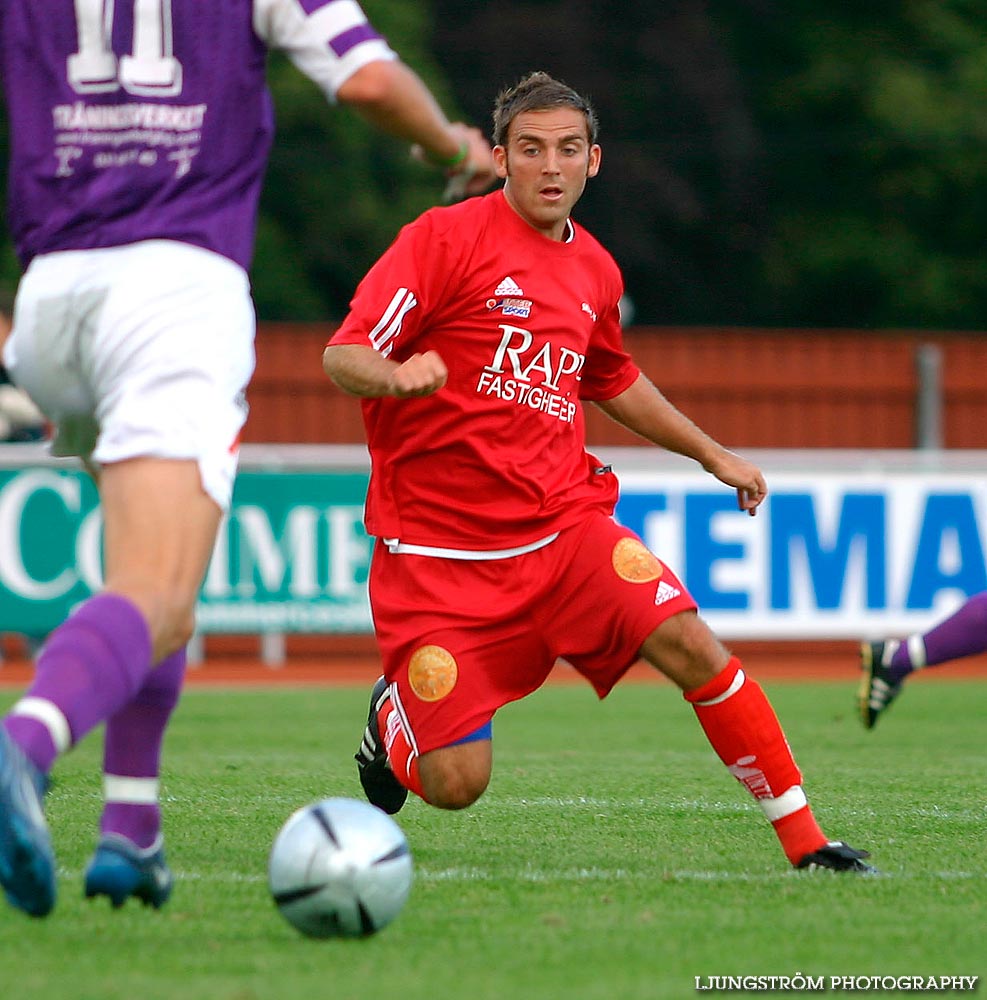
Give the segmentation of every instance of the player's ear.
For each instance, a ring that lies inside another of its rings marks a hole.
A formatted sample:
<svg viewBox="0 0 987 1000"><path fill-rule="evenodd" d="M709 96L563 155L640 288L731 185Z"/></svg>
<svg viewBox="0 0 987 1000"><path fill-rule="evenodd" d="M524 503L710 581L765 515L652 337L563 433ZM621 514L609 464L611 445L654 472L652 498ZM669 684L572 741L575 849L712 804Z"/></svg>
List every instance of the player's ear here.
<svg viewBox="0 0 987 1000"><path fill-rule="evenodd" d="M507 151L505 147L501 145L497 145L493 147L492 151L496 174L499 178L504 179L508 176Z"/></svg>
<svg viewBox="0 0 987 1000"><path fill-rule="evenodd" d="M590 146L587 173L587 177L595 177L599 172L602 156L602 151L599 144L594 144Z"/></svg>

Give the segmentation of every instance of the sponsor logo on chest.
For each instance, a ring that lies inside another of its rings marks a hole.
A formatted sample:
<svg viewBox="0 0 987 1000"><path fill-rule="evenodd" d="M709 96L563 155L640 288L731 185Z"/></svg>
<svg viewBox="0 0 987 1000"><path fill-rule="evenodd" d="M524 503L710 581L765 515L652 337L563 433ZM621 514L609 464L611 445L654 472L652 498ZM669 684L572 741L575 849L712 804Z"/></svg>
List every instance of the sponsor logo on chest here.
<svg viewBox="0 0 987 1000"><path fill-rule="evenodd" d="M499 311L506 317L529 318L532 304L531 300L516 298L491 298L486 301L487 310Z"/></svg>
<svg viewBox="0 0 987 1000"><path fill-rule="evenodd" d="M494 295L486 301L486 308L491 311L499 311L506 317L529 318L533 300L524 298L524 293L522 289L512 277L506 276L494 290Z"/></svg>

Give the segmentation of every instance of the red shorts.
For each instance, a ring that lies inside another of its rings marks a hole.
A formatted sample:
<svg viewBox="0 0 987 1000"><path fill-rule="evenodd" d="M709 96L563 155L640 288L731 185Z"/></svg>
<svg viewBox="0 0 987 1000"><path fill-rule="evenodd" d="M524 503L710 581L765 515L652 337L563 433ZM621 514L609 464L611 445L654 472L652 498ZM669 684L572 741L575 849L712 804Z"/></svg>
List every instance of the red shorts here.
<svg viewBox="0 0 987 1000"><path fill-rule="evenodd" d="M419 754L452 744L486 724L503 704L525 697L543 684L558 657L568 661L604 697L638 657L643 642L660 623L679 612L697 609L695 602L675 575L633 533L602 513L592 512L582 524L563 530L555 541L530 553L497 560L477 561L392 553L378 540L368 580L375 627L387 680L398 687L398 701Z"/></svg>

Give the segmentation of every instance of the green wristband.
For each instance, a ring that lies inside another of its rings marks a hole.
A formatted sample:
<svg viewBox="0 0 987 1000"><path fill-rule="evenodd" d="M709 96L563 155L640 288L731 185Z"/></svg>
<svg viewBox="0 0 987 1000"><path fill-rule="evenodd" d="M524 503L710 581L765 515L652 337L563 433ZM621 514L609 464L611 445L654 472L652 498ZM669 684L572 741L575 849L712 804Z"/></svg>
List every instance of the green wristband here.
<svg viewBox="0 0 987 1000"><path fill-rule="evenodd" d="M469 143L464 139L458 152L452 156L444 159L428 154L428 158L429 162L438 167L444 169L451 169L460 165L467 159L469 152Z"/></svg>

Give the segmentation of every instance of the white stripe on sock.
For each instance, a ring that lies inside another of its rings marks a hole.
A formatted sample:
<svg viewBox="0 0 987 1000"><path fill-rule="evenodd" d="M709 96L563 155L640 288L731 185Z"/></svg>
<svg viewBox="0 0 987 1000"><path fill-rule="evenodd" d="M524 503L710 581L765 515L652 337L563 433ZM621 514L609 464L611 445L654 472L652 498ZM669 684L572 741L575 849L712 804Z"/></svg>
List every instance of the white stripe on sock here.
<svg viewBox="0 0 987 1000"><path fill-rule="evenodd" d="M711 706L719 703L725 700L737 692L743 684L746 678L743 669L738 669L734 678L727 690L720 695L707 701L696 702L695 704L701 706Z"/></svg>
<svg viewBox="0 0 987 1000"><path fill-rule="evenodd" d="M926 666L926 649L922 635L917 634L909 637L907 641L908 654L910 663L915 671Z"/></svg>
<svg viewBox="0 0 987 1000"><path fill-rule="evenodd" d="M393 683L390 687L393 711L397 713L402 730L409 744L410 752L405 764L405 775L410 778L412 762L420 756L416 739L400 698L399 690L397 684ZM385 737L382 732L382 742Z"/></svg>
<svg viewBox="0 0 987 1000"><path fill-rule="evenodd" d="M797 811L807 805L807 799L801 786L795 785L779 796L772 798L764 798L756 800L769 822L773 823Z"/></svg>
<svg viewBox="0 0 987 1000"><path fill-rule="evenodd" d="M158 778L142 778L105 774L103 780L104 799L108 802L155 805L158 801L159 783Z"/></svg>
<svg viewBox="0 0 987 1000"><path fill-rule="evenodd" d="M24 697L15 704L10 715L31 718L39 722L47 728L57 752L61 754L71 747L71 732L67 719L60 709L51 701L36 697Z"/></svg>

